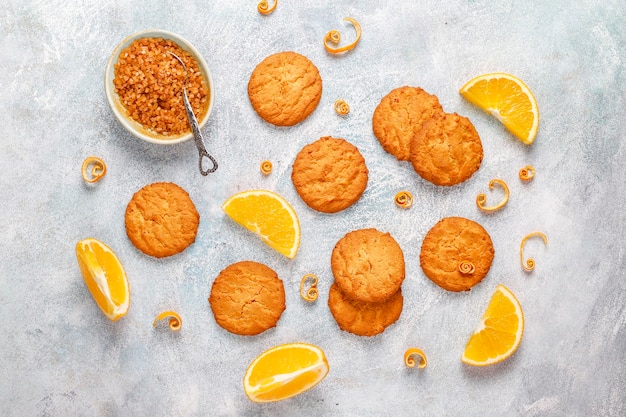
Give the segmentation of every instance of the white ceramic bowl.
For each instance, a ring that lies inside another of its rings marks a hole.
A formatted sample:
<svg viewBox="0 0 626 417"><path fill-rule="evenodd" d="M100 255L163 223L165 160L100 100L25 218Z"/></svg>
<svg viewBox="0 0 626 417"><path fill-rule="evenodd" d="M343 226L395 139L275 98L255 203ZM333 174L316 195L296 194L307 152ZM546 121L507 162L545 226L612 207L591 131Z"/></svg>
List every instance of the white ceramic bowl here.
<svg viewBox="0 0 626 417"><path fill-rule="evenodd" d="M130 45L135 39L146 38L160 38L172 40L191 55L192 55L198 64L199 68L208 84L209 92L209 103L207 111L203 118L197 120L201 129L207 122L214 104L214 85L211 73L206 62L200 53L188 41L176 34L167 31L159 30L145 30L131 35L122 41L115 49L109 59L106 67L105 76L105 90L108 101L112 111L121 124L131 133L135 136L148 142L160 144L175 144L188 140L193 137L192 131L179 135L172 135L164 136L148 129L128 116L127 112L123 105L121 104L113 82L115 76L114 71L114 66L118 59L120 52Z"/></svg>

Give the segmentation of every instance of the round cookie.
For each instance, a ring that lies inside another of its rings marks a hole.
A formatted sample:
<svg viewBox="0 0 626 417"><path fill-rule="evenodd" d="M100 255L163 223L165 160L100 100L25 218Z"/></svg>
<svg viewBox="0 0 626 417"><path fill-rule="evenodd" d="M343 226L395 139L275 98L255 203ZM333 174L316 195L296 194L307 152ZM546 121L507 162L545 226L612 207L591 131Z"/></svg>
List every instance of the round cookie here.
<svg viewBox="0 0 626 417"><path fill-rule="evenodd" d="M331 312L336 321L341 329L360 336L372 336L382 332L389 326L397 321L400 316L403 306L403 297L400 290L395 293L386 301L379 303L370 303L354 300L346 296L340 289L336 282L330 288L328 303Z"/></svg>
<svg viewBox="0 0 626 417"><path fill-rule="evenodd" d="M307 57L291 51L279 53L269 56L256 66L250 77L248 85L248 93L251 104L260 117L266 121L278 126L292 126L304 120L317 106L320 100L322 91L322 80L316 66Z"/></svg>
<svg viewBox="0 0 626 417"><path fill-rule="evenodd" d="M283 282L272 269L262 264L251 261L241 261L230 265L221 272L213 283L211 293L208 300L217 323L223 328L232 333L239 335L257 335L276 325L286 307Z"/></svg>
<svg viewBox="0 0 626 417"><path fill-rule="evenodd" d="M327 136L303 147L296 157L292 169L292 181L296 190L304 202L313 209L326 213L334 213L342 210L354 204L361 196L367 186L368 178L368 170L363 157L357 148L345 140Z"/></svg>
<svg viewBox="0 0 626 417"><path fill-rule="evenodd" d="M420 254L420 264L426 276L436 284L447 290L456 292L468 290L481 281L488 273L494 257L494 248L490 236L484 228L474 221L459 217L449 217L441 220L428 232L423 241ZM470 262L474 267L474 271L470 273L462 273L458 265L463 262Z"/></svg>
<svg viewBox="0 0 626 417"><path fill-rule="evenodd" d="M384 97L375 109L372 120L373 131L385 151L393 155L399 160L410 160L410 146L413 136L420 131L423 123L434 115L443 111L437 97L428 93L421 88L405 86L393 90Z"/></svg>
<svg viewBox="0 0 626 417"><path fill-rule="evenodd" d="M145 254L159 258L173 255L181 252L194 242L196 237L200 216L188 193L179 186L173 183L157 182L145 186L134 194L125 211L125 226L127 234L133 245Z"/></svg>
<svg viewBox="0 0 626 417"><path fill-rule="evenodd" d="M388 299L398 291L405 277L405 264L403 251L393 237L388 233L383 233L373 228L356 230L348 233L335 245L331 257L331 268L336 281L342 292L352 299L371 303L382 302Z"/></svg>
<svg viewBox="0 0 626 417"><path fill-rule="evenodd" d="M460 183L470 178L479 168L483 158L483 150L480 138L471 121L465 117L454 114L441 113L433 116L431 120L425 122L418 134L414 136L411 142L411 151L410 160L415 170L420 176L436 185L449 186Z"/></svg>

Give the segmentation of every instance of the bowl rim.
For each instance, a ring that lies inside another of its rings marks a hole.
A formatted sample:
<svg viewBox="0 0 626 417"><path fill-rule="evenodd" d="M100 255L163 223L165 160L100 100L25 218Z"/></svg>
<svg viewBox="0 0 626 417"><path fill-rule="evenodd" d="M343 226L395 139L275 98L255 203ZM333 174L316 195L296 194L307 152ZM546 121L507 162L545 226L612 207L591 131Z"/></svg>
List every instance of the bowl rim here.
<svg viewBox="0 0 626 417"><path fill-rule="evenodd" d="M136 137L145 141L152 143L164 145L172 145L187 141L193 137L192 132L160 138L158 134L152 132L128 116L127 117L126 111L120 101L113 82L114 76L114 66L118 59L121 51L130 45L133 41L143 38L161 38L171 40L175 42L183 49L192 55L197 62L200 70L208 83L209 91L209 104L206 114L198 122L200 129L205 126L211 113L214 103L214 84L211 72L207 63L204 58L200 53L191 43L181 36L169 31L157 29L147 29L133 33L122 40L115 48L110 56L106 66L104 81L106 94L108 103L114 115L126 130Z"/></svg>

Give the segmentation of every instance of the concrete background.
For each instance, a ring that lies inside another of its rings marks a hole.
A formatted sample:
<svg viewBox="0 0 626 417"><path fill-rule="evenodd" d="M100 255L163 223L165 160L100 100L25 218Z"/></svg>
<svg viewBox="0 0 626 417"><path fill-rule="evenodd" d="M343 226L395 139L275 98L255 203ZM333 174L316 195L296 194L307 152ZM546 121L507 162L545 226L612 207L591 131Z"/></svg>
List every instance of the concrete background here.
<svg viewBox="0 0 626 417"><path fill-rule="evenodd" d="M621 1L466 1L281 1L272 16L259 15L255 1L118 1L6 0L0 11L0 262L0 416L273 416L277 415L358 416L622 416L626 414L626 307L624 138L626 131L626 9ZM126 133L108 108L103 89L104 67L116 44L135 31L152 28L172 31L188 39L204 56L214 73L216 97L214 112L204 131L208 148L221 164L216 174L200 177L193 141L169 147L144 143ZM420 86L438 96L445 110L470 117L481 136L486 156L480 169L467 183L450 188L435 187L419 178L408 163L400 163L384 152L371 132L371 117L377 103L391 89L404 85ZM326 305L332 247L346 232L370 226L391 233L403 248L407 263L404 310L399 321L378 337L360 338L339 330ZM250 339L229 334L216 325L207 301L213 279L227 264L245 259L262 262L276 270L286 286L287 308L276 329ZM326 216L309 209L297 196L290 179L292 161L302 146L326 135L346 138L361 149L371 173L368 188L359 202L345 212ZM134 249L124 232L124 210L134 191L153 181L174 181L189 191L202 217L196 243L179 255L158 261ZM325 85L320 105L306 121L289 129L264 124L251 108L246 93L250 72L264 57L288 49L305 54L318 66ZM469 293L449 294L429 281L418 266L422 237L442 216L465 216L484 225L494 241L496 255L489 276ZM282 403L258 405L246 399L241 381L247 365L265 348L292 341L308 341L325 349L332 371L314 390ZM224 216L220 206L231 194L251 188L273 189L289 200L299 214L304 235L298 256L291 261L277 254ZM510 72L524 80L536 95L541 113L539 133L532 147L523 146L496 121L462 99L457 90L473 76L494 71ZM461 364L461 353L498 282L515 292L525 312L526 330L519 350L507 361L484 370ZM125 264L132 291L130 314L111 324L99 311L83 283L73 251L77 240L93 236L110 245ZM479 212L473 201L493 177L505 179L512 194L507 208L490 216ZM339 29L347 41L354 37L352 28L341 20L350 15L362 24L363 36L357 48L344 56L329 56L321 41L328 30ZM101 156L109 166L107 176L94 186L85 185L80 176L81 161L89 155ZM527 252L538 264L530 275L520 267L518 249L522 237L538 229L550 238L547 248L538 240L529 241ZM320 276L320 299L311 306L298 296L299 278L310 271ZM155 316L164 309L176 309L185 321L179 335L150 326ZM429 367L421 371L403 366L402 353L413 345L428 353ZM393 205L393 195L404 188L414 193L415 205L404 212ZM516 172L528 163L538 170L534 182L522 184ZM353 109L346 119L335 115L332 103L343 97ZM272 159L275 169L269 177L259 175L259 162Z"/></svg>

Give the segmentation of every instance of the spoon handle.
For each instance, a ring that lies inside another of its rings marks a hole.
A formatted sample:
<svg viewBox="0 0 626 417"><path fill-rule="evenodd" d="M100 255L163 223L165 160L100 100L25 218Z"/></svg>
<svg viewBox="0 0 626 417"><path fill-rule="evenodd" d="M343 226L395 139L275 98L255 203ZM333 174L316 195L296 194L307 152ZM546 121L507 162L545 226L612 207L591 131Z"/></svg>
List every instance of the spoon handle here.
<svg viewBox="0 0 626 417"><path fill-rule="evenodd" d="M185 88L183 92L183 97L186 111L193 134L195 143L199 153L199 169L201 174L205 176L216 171L218 167L218 164L214 157L209 154L205 147L203 137L200 130L197 119L190 104ZM211 164L207 170L204 170L203 165L203 158L207 158Z"/></svg>

